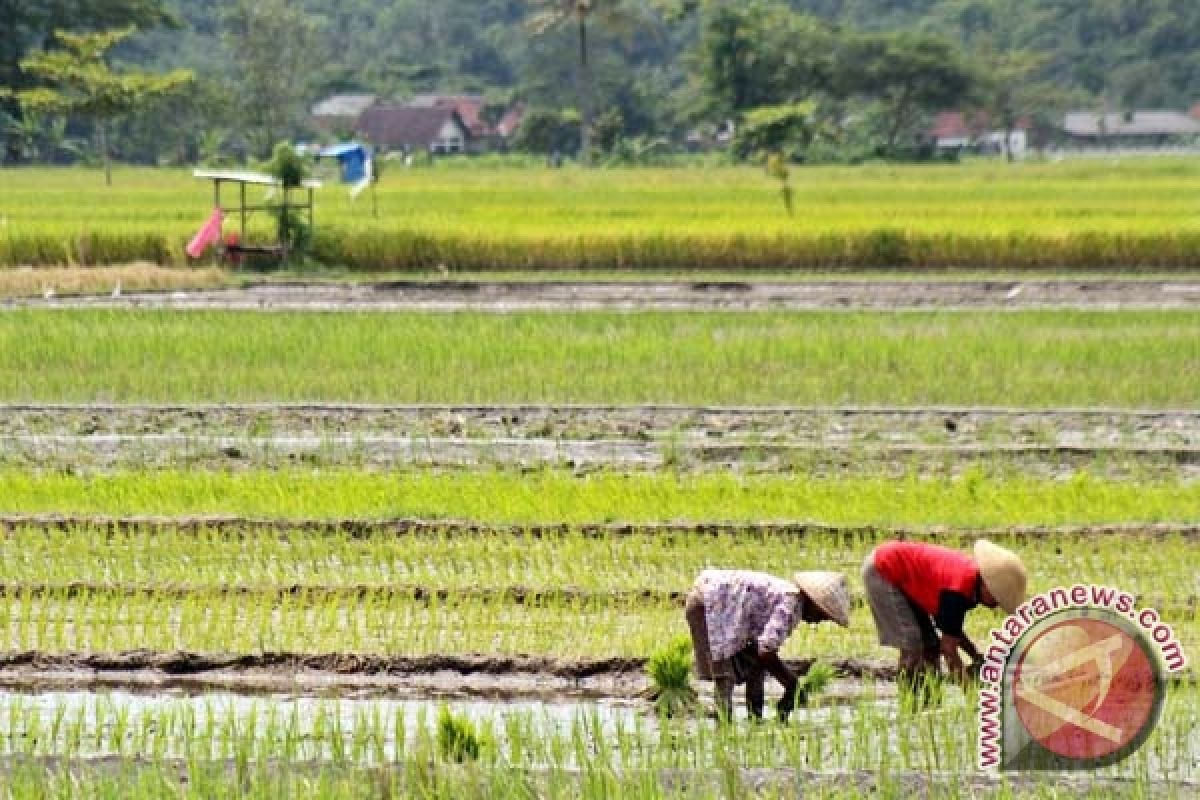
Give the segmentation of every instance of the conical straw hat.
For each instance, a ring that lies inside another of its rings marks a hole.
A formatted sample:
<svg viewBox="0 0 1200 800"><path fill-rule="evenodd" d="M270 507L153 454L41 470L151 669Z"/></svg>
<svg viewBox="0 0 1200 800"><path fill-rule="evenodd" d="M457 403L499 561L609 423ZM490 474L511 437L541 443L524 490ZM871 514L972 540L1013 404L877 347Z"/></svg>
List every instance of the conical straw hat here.
<svg viewBox="0 0 1200 800"><path fill-rule="evenodd" d="M1027 582L1026 570L1020 558L1013 552L982 539L975 543L974 554L983 581L1001 608L1010 614L1014 613L1025 597Z"/></svg>
<svg viewBox="0 0 1200 800"><path fill-rule="evenodd" d="M842 627L848 627L850 604L848 585L844 575L836 572L816 571L794 573L792 580L823 613Z"/></svg>

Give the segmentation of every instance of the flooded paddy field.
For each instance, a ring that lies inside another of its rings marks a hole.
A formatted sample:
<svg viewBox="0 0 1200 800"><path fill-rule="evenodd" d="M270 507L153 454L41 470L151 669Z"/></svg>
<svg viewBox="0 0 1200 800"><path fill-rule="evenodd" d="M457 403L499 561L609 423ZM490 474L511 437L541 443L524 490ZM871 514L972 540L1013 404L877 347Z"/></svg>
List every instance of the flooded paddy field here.
<svg viewBox="0 0 1200 800"><path fill-rule="evenodd" d="M635 781L637 796L778 797L822 791L840 797L890 787L954 797L1006 791L1017 797L1036 797L1049 790L1109 796L1186 797L1200 785L1200 748L1189 732L1197 720L1194 692L1188 702L1179 696L1150 741L1125 770L987 775L972 772L974 737L957 731L974 717L973 700L954 691L936 710L907 711L885 687L859 684L796 714L786 723L770 720L718 729L700 713L664 718L647 702L603 700L547 700L446 697L417 699L393 695L276 693L248 695L227 692L50 690L33 693L0 692L0 774L12 777L35 771L48 781L66 773L85 780L135 780L150 773L160 779L187 782L198 778L243 783L288 773L318 777L345 774L417 791L437 770L436 786L473 776L468 785L501 777L541 788L536 796L567 796L597 782L611 790ZM441 717L453 716L478 747L471 759L439 758ZM875 770L881 759L890 765L884 774Z"/></svg>
<svg viewBox="0 0 1200 800"><path fill-rule="evenodd" d="M935 707L912 709L896 686L895 653L880 646L860 576L864 558L883 540L916 538L966 550L981 535L1015 549L1030 566L1032 591L1084 582L1120 587L1163 616L1188 654L1199 654L1200 416L1186 394L1200 286L1181 280L700 282L267 285L231 290L12 301L6 319L15 349L35 324L56 347L11 360L15 376L63 359L90 330L113 334L60 379L21 382L0 412L0 778L17 796L546 798L923 797L1192 797L1200 793L1200 697L1193 668L1171 677L1160 725L1130 760L1095 772L993 775L976 769L979 695L952 687ZM782 725L773 712L780 688L769 682L767 722L751 722L740 705L733 726L710 720L711 687L692 679L696 703L665 717L657 705L651 658L685 635L684 600L699 570L716 566L774 571L822 568L846 573L852 596L847 629L805 625L781 651L796 672L828 665L833 682ZM589 320L590 367L613 384L582 392L574 314L525 343L506 334L573 310L622 312ZM744 371L697 397L683 391L712 359ZM675 342L690 335L695 356L666 384L623 382L632 372L653 378L681 360ZM753 313L879 308L953 313L850 316ZM1034 324L1046 333L997 351L997 330ZM466 323L476 341L506 343L507 362L486 348L460 362ZM978 348L955 362L964 393L947 391L967 317ZM978 643L1004 618L984 611L971 613L966 631ZM243 342L230 336L230 319L263 351L231 374ZM848 322L875 329L870 357L856 357ZM742 384L783 370L798 379L752 395ZM984 309L1086 309L1082 315L978 315ZM916 335L938 343L920 366L902 359ZM844 338L778 355L781 342L810 342L833 328ZM1104 367L1073 389L1060 386L1083 361ZM1144 309L1147 316L1106 328L1113 310ZM639 311L722 311L715 320ZM285 380L328 372L338 380L283 386ZM1010 376L1025 374L1035 388L1014 395ZM620 338L629 319L647 326L636 338ZM133 371L99 369L112 353ZM227 315L223 309L319 313ZM1160 393L1146 393L1147 375L1163 377ZM490 365L489 382L459 386ZM845 366L844 385L819 381ZM893 399L893 380L906 381L908 394ZM557 360L523 370L546 351ZM162 344L139 352L139 336ZM857 381L879 374L878 391ZM243 376L263 379L243 393Z"/></svg>

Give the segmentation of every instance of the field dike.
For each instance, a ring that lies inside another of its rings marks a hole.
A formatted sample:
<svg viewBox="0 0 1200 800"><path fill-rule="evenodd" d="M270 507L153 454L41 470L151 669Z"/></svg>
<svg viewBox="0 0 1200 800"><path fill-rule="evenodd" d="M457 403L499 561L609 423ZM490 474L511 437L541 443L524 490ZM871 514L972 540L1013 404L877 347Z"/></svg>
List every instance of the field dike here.
<svg viewBox="0 0 1200 800"><path fill-rule="evenodd" d="M278 311L473 311L503 313L537 311L706 311L968 309L972 310L1023 309L1188 309L1200 307L1200 283L1187 274L1175 279L1045 279L891 280L882 271L879 280L822 280L800 281L754 280L753 276L713 280L633 281L394 281L367 283L253 283L238 288L179 288L157 291L121 291L115 296L106 288L94 294L49 291L45 278L39 291L1 301L0 308L77 308Z"/></svg>
<svg viewBox="0 0 1200 800"><path fill-rule="evenodd" d="M250 532L298 533L365 538L380 536L481 536L548 537L572 534L603 539L622 536L648 536L705 535L716 537L743 535L800 538L807 536L840 539L853 543L868 538L918 538L937 540L963 541L979 537L1000 540L1076 538L1122 536L1151 540L1162 539L1200 540L1200 523L1124 523L1077 525L1018 525L998 527L904 526L878 525L832 525L809 521L715 522L494 523L466 520L400 518L396 519L277 519L231 515L157 516L117 516L82 514L0 514L0 533L9 534L19 530L69 532L84 531L102 534L147 533L162 535L236 534Z"/></svg>
<svg viewBox="0 0 1200 800"><path fill-rule="evenodd" d="M645 674L646 658L616 658L572 660L538 656L499 656L487 655L373 656L347 653L303 654L290 653L222 654L138 650L118 653L75 653L11 652L0 655L0 687L21 692L60 690L221 691L249 694L287 693L331 697L343 696L482 697L497 699L603 699L644 702L650 685ZM833 695L847 701L861 693L863 682L893 681L896 673L892 664L860 659L821 659L832 666L839 677ZM788 660L793 670L803 675L813 663L813 659Z"/></svg>
<svg viewBox="0 0 1200 800"><path fill-rule="evenodd" d="M232 470L299 465L392 469L409 465L458 468L507 466L567 468L582 471L617 468L647 470L669 468L702 471L737 469L758 472L802 470L835 474L869 469L894 474L912 470L960 472L972 466L1006 465L1052 479L1085 469L1118 477L1134 472L1200 476L1200 413L1194 411L1044 410L973 408L732 408L561 406L405 406L248 404L223 406L57 406L11 405L0 407L0 461L23 468L148 469L180 466Z"/></svg>

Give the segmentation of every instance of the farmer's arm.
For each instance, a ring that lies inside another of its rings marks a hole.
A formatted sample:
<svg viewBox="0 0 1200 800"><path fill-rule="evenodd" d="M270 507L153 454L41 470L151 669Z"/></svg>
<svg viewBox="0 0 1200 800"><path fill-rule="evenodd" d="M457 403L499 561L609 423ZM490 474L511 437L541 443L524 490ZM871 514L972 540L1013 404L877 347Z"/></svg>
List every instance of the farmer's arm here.
<svg viewBox="0 0 1200 800"><path fill-rule="evenodd" d="M758 638L758 653L760 658L769 653L776 654L786 639L799 621L801 600L798 594L787 594L776 603L762 633Z"/></svg>
<svg viewBox="0 0 1200 800"><path fill-rule="evenodd" d="M950 675L962 682L966 677L966 670L959 654L960 648L975 660L978 655L976 648L963 631L966 613L974 605L967 597L957 592L947 590L941 592L935 621L942 634L940 645L941 654L944 658Z"/></svg>
<svg viewBox="0 0 1200 800"><path fill-rule="evenodd" d="M789 594L777 604L758 642L758 652L760 663L785 689L785 694L780 703L781 710L790 711L794 703L798 679L783 663L779 657L778 652L783 642L800 620L801 602L799 595Z"/></svg>
<svg viewBox="0 0 1200 800"><path fill-rule="evenodd" d="M797 677L792 673L775 652L760 653L759 659L765 670L771 674L787 691L793 692L798 681Z"/></svg>

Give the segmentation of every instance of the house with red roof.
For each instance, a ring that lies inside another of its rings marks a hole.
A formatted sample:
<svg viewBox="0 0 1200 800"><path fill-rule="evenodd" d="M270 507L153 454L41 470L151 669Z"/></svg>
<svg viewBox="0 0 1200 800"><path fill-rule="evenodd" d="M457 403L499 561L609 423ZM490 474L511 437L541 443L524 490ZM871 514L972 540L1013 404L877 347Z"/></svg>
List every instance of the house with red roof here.
<svg viewBox="0 0 1200 800"><path fill-rule="evenodd" d="M1007 131L995 128L987 115L982 112L971 114L955 111L946 111L938 114L928 133L936 149L941 152L968 152L988 155L1009 154L1014 158L1023 158L1028 150L1031 124L1027 118L1019 119L1012 130Z"/></svg>
<svg viewBox="0 0 1200 800"><path fill-rule="evenodd" d="M434 155L462 154L468 151L472 136L469 128L454 108L377 104L364 111L356 123L355 133L369 141L379 152L399 151L408 152L425 151Z"/></svg>
<svg viewBox="0 0 1200 800"><path fill-rule="evenodd" d="M485 117L486 100L482 95L464 94L429 94L417 94L407 104L417 107L447 108L455 110L470 132L474 149L503 149L519 127L524 117L524 105L519 103L510 106L493 125Z"/></svg>

